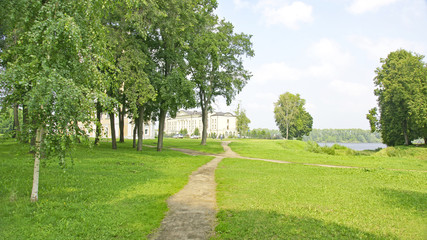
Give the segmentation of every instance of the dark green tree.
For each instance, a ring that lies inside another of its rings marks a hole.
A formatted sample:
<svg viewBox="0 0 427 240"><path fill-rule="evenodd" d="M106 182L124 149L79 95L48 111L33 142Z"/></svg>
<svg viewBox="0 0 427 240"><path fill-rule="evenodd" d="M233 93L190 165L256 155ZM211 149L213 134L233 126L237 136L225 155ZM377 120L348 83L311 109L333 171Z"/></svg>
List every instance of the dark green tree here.
<svg viewBox="0 0 427 240"><path fill-rule="evenodd" d="M189 108L195 106L194 90L194 84L187 79L188 74L186 58L188 51L188 40L193 37L193 33L190 28L195 24L194 11L199 5L197 0L156 0L159 13L152 21L146 42L148 53L150 57L146 67L146 71L152 85L156 92L156 100L148 104L147 109L147 114L153 115L157 116L159 123L157 151L161 151L163 147L163 139L166 115L169 113L171 117L175 117L178 110L182 108Z"/></svg>
<svg viewBox="0 0 427 240"><path fill-rule="evenodd" d="M205 11L199 11L199 21L195 28L195 32L190 42L190 47L191 51L188 54L188 59L191 79L196 87L197 104L201 107L203 128L201 144L205 146L207 137L207 126L208 112L212 110L212 104L217 96L221 96L225 98L227 105L230 105L236 94L240 92L252 75L243 67L243 57L247 56L251 57L255 55L252 47L251 36L242 33L238 34L234 33L234 28L232 24L223 20L218 20L217 16L212 13L216 6L216 1L210 1L212 6Z"/></svg>
<svg viewBox="0 0 427 240"><path fill-rule="evenodd" d="M412 140L420 138L427 139L427 120L426 116L427 110L427 71L426 64L422 61L424 56L409 52L402 49L390 53L386 59L381 59L382 66L376 69L374 81L376 88L374 93L378 98L378 109L372 108L367 116L372 130L380 131L384 143L391 146L398 145L410 145Z"/></svg>

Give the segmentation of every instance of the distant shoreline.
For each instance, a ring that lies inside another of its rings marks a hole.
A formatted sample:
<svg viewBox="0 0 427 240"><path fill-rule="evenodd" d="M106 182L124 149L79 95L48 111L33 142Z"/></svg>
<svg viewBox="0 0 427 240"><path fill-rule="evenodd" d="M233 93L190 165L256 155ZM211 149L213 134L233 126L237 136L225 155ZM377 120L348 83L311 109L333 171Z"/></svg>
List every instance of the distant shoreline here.
<svg viewBox="0 0 427 240"><path fill-rule="evenodd" d="M329 147L334 145L335 144L341 145L346 147L357 151L370 150L375 150L379 148L385 148L388 146L382 143L348 143L322 142L316 142L320 145L318 146L327 146Z"/></svg>

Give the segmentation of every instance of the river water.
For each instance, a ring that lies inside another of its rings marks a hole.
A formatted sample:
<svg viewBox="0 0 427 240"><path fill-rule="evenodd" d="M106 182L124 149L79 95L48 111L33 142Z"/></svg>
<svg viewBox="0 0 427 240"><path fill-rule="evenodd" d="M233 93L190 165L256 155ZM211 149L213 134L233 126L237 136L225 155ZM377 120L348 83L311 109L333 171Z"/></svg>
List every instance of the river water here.
<svg viewBox="0 0 427 240"><path fill-rule="evenodd" d="M335 144L338 144L346 147L357 151L368 150L375 150L379 148L386 148L387 146L387 145L380 143L324 143L318 142L319 146L329 146L329 147Z"/></svg>

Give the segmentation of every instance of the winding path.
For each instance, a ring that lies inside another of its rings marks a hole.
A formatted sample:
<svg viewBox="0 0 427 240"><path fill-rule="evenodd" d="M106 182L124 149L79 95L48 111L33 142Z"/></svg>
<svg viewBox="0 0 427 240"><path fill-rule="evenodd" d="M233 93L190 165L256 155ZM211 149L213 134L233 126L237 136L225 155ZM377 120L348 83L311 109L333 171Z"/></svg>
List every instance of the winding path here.
<svg viewBox="0 0 427 240"><path fill-rule="evenodd" d="M169 210L158 231L151 236L150 239L208 239L213 236L216 223L216 193L215 170L219 162L225 157L233 157L233 154L228 146L228 142L223 142L224 154L218 155L212 160L191 174L188 183L181 191L169 198L167 202ZM171 149L194 155L213 155L184 149Z"/></svg>

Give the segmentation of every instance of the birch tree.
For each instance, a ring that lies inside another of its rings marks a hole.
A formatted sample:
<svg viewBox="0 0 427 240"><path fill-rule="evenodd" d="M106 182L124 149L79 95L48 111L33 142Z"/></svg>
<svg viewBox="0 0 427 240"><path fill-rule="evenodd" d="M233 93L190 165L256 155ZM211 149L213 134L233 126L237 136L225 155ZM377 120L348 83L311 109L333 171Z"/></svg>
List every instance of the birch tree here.
<svg viewBox="0 0 427 240"><path fill-rule="evenodd" d="M77 139L79 128L78 124L82 122L89 130L94 110L95 100L104 94L95 90L102 78L98 68L103 59L103 53L104 33L101 21L104 6L108 5L106 1L63 1L56 0L44 1L18 0L7 2L1 6L7 9L1 17L3 23L5 18L12 22L4 34L6 39L12 39L17 36L16 44L10 45L7 51L1 53L1 59L8 59L4 73L0 75L2 83L10 89L14 90L17 84L28 87L25 94L24 103L28 109L29 125L38 131L31 132L33 136L37 135L37 143L34 168L33 189L31 196L31 201L38 201L38 191L39 163L41 151L46 158L53 157L58 157L60 164L64 166L68 150ZM12 91L10 95L20 95L19 91ZM19 32L18 36L13 34Z"/></svg>

